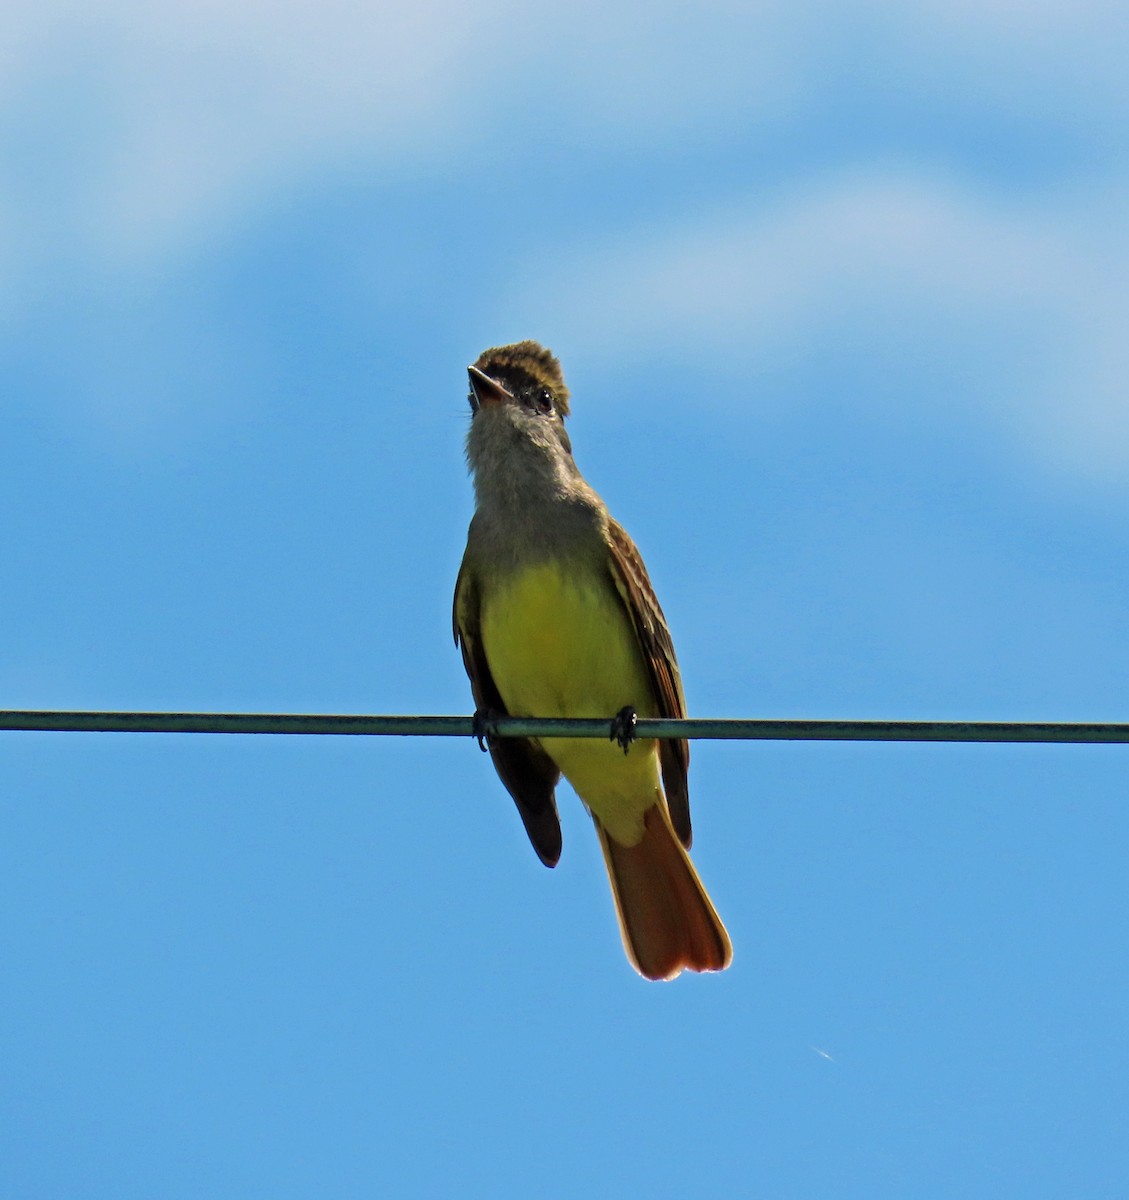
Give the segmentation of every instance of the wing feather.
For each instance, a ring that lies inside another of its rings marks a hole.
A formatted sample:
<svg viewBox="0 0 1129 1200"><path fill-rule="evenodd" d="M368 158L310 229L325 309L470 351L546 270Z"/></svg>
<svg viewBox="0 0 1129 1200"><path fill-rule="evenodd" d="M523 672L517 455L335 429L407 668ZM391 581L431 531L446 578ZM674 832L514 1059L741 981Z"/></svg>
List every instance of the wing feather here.
<svg viewBox="0 0 1129 1200"><path fill-rule="evenodd" d="M488 746L495 770L515 802L532 845L543 863L552 868L559 861L562 845L561 827L555 800L555 788L561 772L539 745L528 739L508 738L488 739ZM496 716L509 715L491 674L480 636L480 596L474 572L464 556L456 584L453 611L454 641L459 646L478 712Z"/></svg>
<svg viewBox="0 0 1129 1200"><path fill-rule="evenodd" d="M641 557L631 538L617 522L609 518L608 530L613 580L630 613L652 685L659 716L671 719L680 719L686 716L684 694L670 631ZM660 766L673 828L686 849L690 848L692 837L688 792L689 743L682 739L662 739L659 744Z"/></svg>

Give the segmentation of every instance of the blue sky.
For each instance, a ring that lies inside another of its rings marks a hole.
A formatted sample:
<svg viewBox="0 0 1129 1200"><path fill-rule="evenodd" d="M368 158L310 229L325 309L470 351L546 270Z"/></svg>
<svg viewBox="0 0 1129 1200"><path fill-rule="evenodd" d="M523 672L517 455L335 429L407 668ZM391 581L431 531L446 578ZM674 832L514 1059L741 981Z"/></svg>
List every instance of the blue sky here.
<svg viewBox="0 0 1129 1200"><path fill-rule="evenodd" d="M573 394L577 461L643 549L675 635L692 713L722 716L1129 720L1129 417L1126 16L1113 4L732 5L450 4L34 5L13 0L0 39L0 370L4 422L0 706L469 713L470 695L450 634L450 598L472 502L462 454L467 364L487 345L534 336L560 353ZM734 938L735 965L723 975L648 986L624 962L595 836L566 788L562 864L542 869L485 757L461 741L2 734L0 753L0 1192L21 1197L741 1195L784 1197L1125 1195L1128 769L1123 747L694 745L695 859Z"/></svg>

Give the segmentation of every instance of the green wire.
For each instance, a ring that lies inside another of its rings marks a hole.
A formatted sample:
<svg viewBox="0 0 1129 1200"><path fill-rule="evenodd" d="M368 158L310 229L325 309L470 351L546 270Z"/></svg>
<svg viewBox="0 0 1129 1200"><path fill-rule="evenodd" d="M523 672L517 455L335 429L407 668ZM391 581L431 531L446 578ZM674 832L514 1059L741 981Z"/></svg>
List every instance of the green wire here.
<svg viewBox="0 0 1129 1200"><path fill-rule="evenodd" d="M839 720L639 719L634 732L641 738L898 742L1129 743L1129 723L1105 723ZM297 714L127 712L0 710L0 731L253 734L470 737L478 734L472 717ZM612 718L553 719L500 716L483 722L483 729L489 736L609 738Z"/></svg>

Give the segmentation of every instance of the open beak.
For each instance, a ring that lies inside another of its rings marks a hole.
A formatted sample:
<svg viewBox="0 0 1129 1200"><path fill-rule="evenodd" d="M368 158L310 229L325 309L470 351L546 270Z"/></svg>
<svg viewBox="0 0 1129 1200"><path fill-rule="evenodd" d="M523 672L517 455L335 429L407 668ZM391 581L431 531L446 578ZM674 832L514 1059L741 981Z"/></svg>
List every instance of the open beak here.
<svg viewBox="0 0 1129 1200"><path fill-rule="evenodd" d="M512 394L498 383L476 367L472 365L467 368L470 380L472 402L475 411L482 407L511 403L515 400Z"/></svg>

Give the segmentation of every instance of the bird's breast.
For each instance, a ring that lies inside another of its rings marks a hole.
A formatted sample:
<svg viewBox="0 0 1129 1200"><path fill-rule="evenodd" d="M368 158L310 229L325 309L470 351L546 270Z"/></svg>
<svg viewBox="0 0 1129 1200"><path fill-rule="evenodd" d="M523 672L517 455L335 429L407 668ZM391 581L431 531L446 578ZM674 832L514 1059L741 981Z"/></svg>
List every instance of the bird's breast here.
<svg viewBox="0 0 1129 1200"><path fill-rule="evenodd" d="M642 716L657 716L655 701L630 616L609 575L587 561L565 561L527 565L484 589L480 626L482 643L492 675L508 711L514 715L609 718L629 704ZM643 836L645 812L661 798L657 749L654 739L635 742L627 756L609 739L545 738L539 741L610 835L623 846L636 845Z"/></svg>
<svg viewBox="0 0 1129 1200"><path fill-rule="evenodd" d="M514 715L606 717L631 704L642 715L652 715L653 705L649 683L630 617L608 573L584 559L571 561L537 563L513 570L484 589L481 617L482 642L494 681L509 711Z"/></svg>

